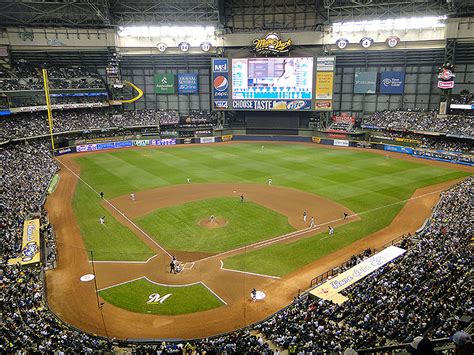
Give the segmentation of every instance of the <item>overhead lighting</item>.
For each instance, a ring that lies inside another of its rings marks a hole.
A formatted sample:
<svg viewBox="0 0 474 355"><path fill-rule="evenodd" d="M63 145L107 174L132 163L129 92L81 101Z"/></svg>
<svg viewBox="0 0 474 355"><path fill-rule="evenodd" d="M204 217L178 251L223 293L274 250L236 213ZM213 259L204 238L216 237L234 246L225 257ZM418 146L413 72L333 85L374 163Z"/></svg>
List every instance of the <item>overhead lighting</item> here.
<svg viewBox="0 0 474 355"><path fill-rule="evenodd" d="M188 38L190 37L198 39L207 39L215 34L215 26L121 26L118 31L118 35L122 37L179 37Z"/></svg>
<svg viewBox="0 0 474 355"><path fill-rule="evenodd" d="M420 17L402 18L379 20L348 22L339 22L333 24L333 32L337 33L358 32L390 31L399 30L422 29L430 29L444 27L446 26L446 22L447 16L437 16L433 17Z"/></svg>

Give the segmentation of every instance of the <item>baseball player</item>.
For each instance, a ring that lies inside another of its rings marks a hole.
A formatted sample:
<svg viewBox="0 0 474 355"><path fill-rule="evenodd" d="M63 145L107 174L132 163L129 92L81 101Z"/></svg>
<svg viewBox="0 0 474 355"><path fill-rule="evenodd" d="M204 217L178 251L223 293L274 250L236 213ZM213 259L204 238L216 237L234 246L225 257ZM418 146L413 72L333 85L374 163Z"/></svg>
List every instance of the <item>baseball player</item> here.
<svg viewBox="0 0 474 355"><path fill-rule="evenodd" d="M334 233L334 227L333 229L330 225L328 228L329 228L329 235L333 235Z"/></svg>
<svg viewBox="0 0 474 355"><path fill-rule="evenodd" d="M101 191L100 194L100 198L103 199L104 199L104 192Z"/></svg>
<svg viewBox="0 0 474 355"><path fill-rule="evenodd" d="M256 300L256 298L257 292L255 288L253 288L251 292L251 297L253 302L257 301Z"/></svg>
<svg viewBox="0 0 474 355"><path fill-rule="evenodd" d="M187 184L190 184L191 183L191 179L189 178L187 178Z"/></svg>
<svg viewBox="0 0 474 355"><path fill-rule="evenodd" d="M244 201L244 197L243 193L240 197L240 202L243 203Z"/></svg>
<svg viewBox="0 0 474 355"><path fill-rule="evenodd" d="M315 226L315 224L314 217L311 217L310 224L310 228L314 228Z"/></svg>
<svg viewBox="0 0 474 355"><path fill-rule="evenodd" d="M342 219L346 220L347 219L349 215L345 212L344 213L344 218Z"/></svg>
<svg viewBox="0 0 474 355"><path fill-rule="evenodd" d="M105 224L105 216L103 216L99 218L99 222L101 225Z"/></svg>
<svg viewBox="0 0 474 355"><path fill-rule="evenodd" d="M307 213L305 210L303 213L303 221L306 222L307 220Z"/></svg>
<svg viewBox="0 0 474 355"><path fill-rule="evenodd" d="M268 181L268 185L271 186L272 184L272 178L269 178Z"/></svg>
<svg viewBox="0 0 474 355"><path fill-rule="evenodd" d="M136 198L135 193L131 193L130 196L130 197L132 201L136 201Z"/></svg>
<svg viewBox="0 0 474 355"><path fill-rule="evenodd" d="M213 223L215 219L215 216L213 215L211 215L210 220L211 223Z"/></svg>

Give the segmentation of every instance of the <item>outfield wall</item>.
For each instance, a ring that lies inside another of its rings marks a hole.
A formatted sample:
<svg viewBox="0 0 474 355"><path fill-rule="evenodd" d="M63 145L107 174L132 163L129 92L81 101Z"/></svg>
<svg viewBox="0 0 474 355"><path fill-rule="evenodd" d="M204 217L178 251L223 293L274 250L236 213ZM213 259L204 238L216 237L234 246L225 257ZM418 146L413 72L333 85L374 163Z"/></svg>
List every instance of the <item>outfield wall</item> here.
<svg viewBox="0 0 474 355"><path fill-rule="evenodd" d="M357 141L345 139L339 139L316 137L294 136L270 135L236 135L228 134L223 136L213 137L189 138L142 139L138 140L111 140L94 143L82 144L66 148L56 150L54 155L62 155L77 152L83 152L98 151L131 147L157 146L187 144L209 144L230 141L259 141L282 142L288 142L311 143L336 146L337 147L348 147L374 149L406 154L418 158L471 166L474 166L474 157L455 152L435 151L428 150L396 145L379 143L372 143L364 141Z"/></svg>

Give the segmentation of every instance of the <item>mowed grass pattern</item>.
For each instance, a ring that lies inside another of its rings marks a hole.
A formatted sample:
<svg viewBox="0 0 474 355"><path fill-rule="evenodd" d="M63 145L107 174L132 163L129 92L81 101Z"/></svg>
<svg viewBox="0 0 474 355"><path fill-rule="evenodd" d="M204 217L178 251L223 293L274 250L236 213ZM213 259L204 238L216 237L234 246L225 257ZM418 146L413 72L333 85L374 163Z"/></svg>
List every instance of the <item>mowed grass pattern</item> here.
<svg viewBox="0 0 474 355"><path fill-rule="evenodd" d="M285 234L294 230L288 223L288 218L274 211L249 201L241 203L239 197L223 197L194 201L179 205L158 209L143 217L136 219L136 223L161 245L170 250L198 251L203 252L220 252L232 249L275 236ZM200 226L199 221L209 219L211 215L225 219L228 223L221 228L209 229Z"/></svg>
<svg viewBox="0 0 474 355"><path fill-rule="evenodd" d="M134 281L107 289L99 292L99 294L105 301L118 307L139 313L166 315L174 315L192 313L216 308L225 305L204 286L199 283L194 285L179 287L173 287L158 285L150 282L145 279L139 279ZM162 297L171 294L163 303L147 303L151 294L158 294Z"/></svg>
<svg viewBox="0 0 474 355"><path fill-rule="evenodd" d="M104 191L107 198L114 197L146 189L185 183L188 177L193 182L248 182L265 184L268 178L272 178L274 185L295 188L331 199L358 213L378 209L370 213L363 214L360 221L338 228L334 242L321 242L318 237L280 246L272 246L225 261L227 267L235 267L243 270L281 275L300 267L317 258L380 229L389 224L403 206L403 202L389 208L379 208L407 199L418 188L462 177L468 174L451 168L443 168L410 161L396 159L360 150L322 148L316 145L268 144L261 149L262 143L242 143L233 145L191 146L154 149L124 150L82 156L76 159L81 167L81 177L99 191ZM95 237L81 228L84 238ZM82 208L87 213L89 202L83 201Z"/></svg>
<svg viewBox="0 0 474 355"><path fill-rule="evenodd" d="M79 182L75 191L73 203L74 212L78 220L80 229L88 254L89 259L102 260L117 260L144 261L155 254L142 240L136 237L131 230L121 224L102 206L100 197L84 184ZM98 220L101 216L105 216L105 224L101 225Z"/></svg>

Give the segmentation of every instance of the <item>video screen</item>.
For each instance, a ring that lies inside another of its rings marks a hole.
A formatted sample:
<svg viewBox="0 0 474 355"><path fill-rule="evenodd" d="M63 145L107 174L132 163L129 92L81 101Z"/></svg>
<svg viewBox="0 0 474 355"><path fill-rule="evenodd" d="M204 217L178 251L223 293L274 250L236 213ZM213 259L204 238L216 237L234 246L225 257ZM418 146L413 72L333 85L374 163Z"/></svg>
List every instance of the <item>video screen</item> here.
<svg viewBox="0 0 474 355"><path fill-rule="evenodd" d="M313 58L309 57L293 58L258 58L232 59L232 99L312 99L313 83Z"/></svg>

